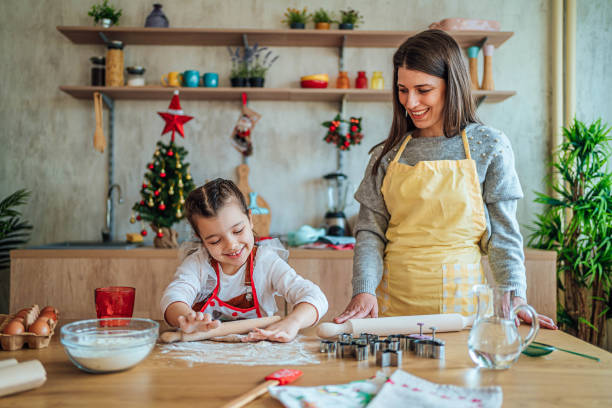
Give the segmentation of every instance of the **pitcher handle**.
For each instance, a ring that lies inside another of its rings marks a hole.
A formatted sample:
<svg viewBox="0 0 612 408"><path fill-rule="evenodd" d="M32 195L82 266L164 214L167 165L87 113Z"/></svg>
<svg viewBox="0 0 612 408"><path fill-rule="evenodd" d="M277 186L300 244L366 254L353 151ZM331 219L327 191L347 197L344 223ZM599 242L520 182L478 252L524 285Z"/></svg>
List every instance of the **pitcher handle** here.
<svg viewBox="0 0 612 408"><path fill-rule="evenodd" d="M164 86L168 86L167 77L168 79L168 77L166 74L162 75L161 80L161 81Z"/></svg>
<svg viewBox="0 0 612 408"><path fill-rule="evenodd" d="M521 338L522 342L522 347L521 352L534 340L539 330L539 323L537 314L534 308L527 304L522 304L514 307L511 312L511 316L516 318L517 312L523 309L529 314L531 315L532 322L530 331L524 339Z"/></svg>

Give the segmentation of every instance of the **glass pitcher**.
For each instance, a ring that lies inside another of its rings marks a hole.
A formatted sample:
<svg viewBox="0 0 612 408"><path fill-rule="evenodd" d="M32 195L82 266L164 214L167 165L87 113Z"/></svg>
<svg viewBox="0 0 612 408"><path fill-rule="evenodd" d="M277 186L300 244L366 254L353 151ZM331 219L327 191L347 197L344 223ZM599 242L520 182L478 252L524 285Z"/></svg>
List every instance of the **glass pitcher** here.
<svg viewBox="0 0 612 408"><path fill-rule="evenodd" d="M468 338L468 348L470 357L479 367L500 370L509 368L518 358L523 350L533 341L539 329L539 325L536 312L531 306L525 304L516 306L510 310L511 294L511 289L502 286L492 287L485 285L475 285L473 291L477 297L478 312ZM531 328L525 339L521 337L515 322L517 312L524 309L532 318Z"/></svg>

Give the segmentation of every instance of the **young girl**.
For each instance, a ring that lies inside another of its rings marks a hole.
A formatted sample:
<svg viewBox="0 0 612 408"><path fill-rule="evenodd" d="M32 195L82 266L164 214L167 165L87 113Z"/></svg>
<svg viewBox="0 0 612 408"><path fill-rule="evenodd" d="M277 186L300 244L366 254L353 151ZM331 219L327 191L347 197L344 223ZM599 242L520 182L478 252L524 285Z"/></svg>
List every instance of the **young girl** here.
<svg viewBox="0 0 612 408"><path fill-rule="evenodd" d="M288 253L277 240L265 240L259 245L255 244L251 216L242 193L232 181L217 178L192 191L185 201L185 214L196 235L201 241L201 245L184 259L161 299L161 308L168 323L188 333L209 330L219 325L221 320L232 320L272 316L277 310L274 295L280 295L294 307L292 312L282 320L263 329L256 329L248 335L245 341L268 340L282 342L288 342L295 338L299 329L313 325L327 312L328 304L325 296L315 284L299 276L286 262Z"/></svg>

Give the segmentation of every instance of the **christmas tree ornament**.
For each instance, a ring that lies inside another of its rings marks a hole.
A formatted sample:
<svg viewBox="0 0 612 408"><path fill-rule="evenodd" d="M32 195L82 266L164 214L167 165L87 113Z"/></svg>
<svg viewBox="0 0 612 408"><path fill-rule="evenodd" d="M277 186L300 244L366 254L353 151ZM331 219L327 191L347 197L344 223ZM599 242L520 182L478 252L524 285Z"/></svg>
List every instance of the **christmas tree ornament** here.
<svg viewBox="0 0 612 408"><path fill-rule="evenodd" d="M170 189L169 187L168 194L170 195L174 195L174 184L171 184Z"/></svg>
<svg viewBox="0 0 612 408"><path fill-rule="evenodd" d="M154 205L154 203L152 197L149 197L148 203L146 204L150 207L153 207Z"/></svg>
<svg viewBox="0 0 612 408"><path fill-rule="evenodd" d="M160 190L158 189L156 190L155 190L154 194L156 197L160 195Z"/></svg>
<svg viewBox="0 0 612 408"><path fill-rule="evenodd" d="M147 183L143 182L142 187L142 189L146 189L148 187Z"/></svg>
<svg viewBox="0 0 612 408"><path fill-rule="evenodd" d="M167 155L170 156L170 157L174 155L174 152L170 149L169 151L168 149Z"/></svg>
<svg viewBox="0 0 612 408"><path fill-rule="evenodd" d="M177 153L176 158L176 164L175 166L177 169L181 169L183 167L180 161L180 157Z"/></svg>
<svg viewBox="0 0 612 408"><path fill-rule="evenodd" d="M154 151L154 156L156 156L156 157L160 155L160 153L159 149L156 149L155 153Z"/></svg>
<svg viewBox="0 0 612 408"><path fill-rule="evenodd" d="M180 105L179 95L179 91L175 90L168 109L166 112L158 112L158 114L167 122L162 132L163 135L171 131L171 142L174 142L175 138L175 132L178 132L184 139L184 130L183 125L194 117L185 115Z"/></svg>
<svg viewBox="0 0 612 408"><path fill-rule="evenodd" d="M183 193L181 190L179 193L179 202L182 206L185 202L184 197L183 198Z"/></svg>
<svg viewBox="0 0 612 408"><path fill-rule="evenodd" d="M136 217L136 220L141 221L142 219L142 218L139 213ZM141 204L144 205L144 202Z"/></svg>
<svg viewBox="0 0 612 408"><path fill-rule="evenodd" d="M165 178L166 177L166 173L164 169L162 169L159 175L161 178Z"/></svg>
<svg viewBox="0 0 612 408"><path fill-rule="evenodd" d="M181 207L177 208L176 212L176 216L179 218L181 218L183 214L180 208Z"/></svg>
<svg viewBox="0 0 612 408"><path fill-rule="evenodd" d="M133 224L136 222L136 219L133 213L132 213L129 220L130 223Z"/></svg>
<svg viewBox="0 0 612 408"><path fill-rule="evenodd" d="M160 228L157 232L157 234L156 234L158 238L162 238L164 235L162 229Z"/></svg>
<svg viewBox="0 0 612 408"><path fill-rule="evenodd" d="M327 128L327 132L323 139L325 142L336 145L339 150L349 150L351 145L356 145L360 144L363 138L363 134L361 128L361 118L352 117L347 121L341 118L339 114L331 121L323 122L322 125Z"/></svg>
<svg viewBox="0 0 612 408"><path fill-rule="evenodd" d="M144 206L145 205L145 201L143 200L140 201L140 206Z"/></svg>
<svg viewBox="0 0 612 408"><path fill-rule="evenodd" d="M181 179L179 175L178 183L179 184L177 184L179 188L183 188L184 186L184 182L183 184L182 177Z"/></svg>
<svg viewBox="0 0 612 408"><path fill-rule="evenodd" d="M252 132L256 124L262 116L260 114L247 107L247 98L246 93L242 93L242 107L241 114L237 122L232 131L231 138L232 145L245 157L250 156L253 150L252 145Z"/></svg>
<svg viewBox="0 0 612 408"><path fill-rule="evenodd" d="M154 169L154 165L153 163L149 163L148 166L148 168L152 170Z"/></svg>
<svg viewBox="0 0 612 408"><path fill-rule="evenodd" d="M140 232L143 237L147 235L147 233L146 229L142 229L141 232Z"/></svg>
<svg viewBox="0 0 612 408"><path fill-rule="evenodd" d="M185 177L187 181L188 180L192 180L192 177L190 173L187 173Z"/></svg>
<svg viewBox="0 0 612 408"><path fill-rule="evenodd" d="M166 206L163 201L161 201L158 207L160 211L164 211L166 208Z"/></svg>

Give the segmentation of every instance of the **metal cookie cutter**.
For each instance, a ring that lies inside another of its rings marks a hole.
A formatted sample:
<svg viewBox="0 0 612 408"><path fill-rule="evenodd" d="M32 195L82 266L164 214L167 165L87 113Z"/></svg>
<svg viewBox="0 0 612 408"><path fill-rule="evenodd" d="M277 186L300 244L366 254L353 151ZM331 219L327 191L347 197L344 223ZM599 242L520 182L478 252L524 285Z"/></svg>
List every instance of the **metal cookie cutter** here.
<svg viewBox="0 0 612 408"><path fill-rule="evenodd" d="M416 355L420 357L441 359L445 359L445 341L435 338L436 327L429 327L432 331L432 338L428 340L419 340L415 342Z"/></svg>
<svg viewBox="0 0 612 408"><path fill-rule="evenodd" d="M345 358L353 357L355 354L355 345L351 342L338 342L337 349L337 353L338 357Z"/></svg>
<svg viewBox="0 0 612 408"><path fill-rule="evenodd" d="M408 341L408 350L412 352L416 352L416 342L418 341L427 340L431 340L432 338L433 337L427 335L423 335L422 330L424 323L420 322L416 324L419 325L420 330L418 335L416 334L412 334L407 336L408 338L407 343Z"/></svg>
<svg viewBox="0 0 612 408"><path fill-rule="evenodd" d="M367 360L369 356L369 349L368 344L357 344L355 347L355 354L356 360Z"/></svg>
<svg viewBox="0 0 612 408"><path fill-rule="evenodd" d="M391 366L400 367L402 364L402 350L386 350L384 351L378 351L376 357L376 362L378 366L385 367Z"/></svg>
<svg viewBox="0 0 612 408"><path fill-rule="evenodd" d="M320 353L326 353L330 357L335 357L337 350L337 344L335 341L325 340L321 340L320 345L320 350L319 348Z"/></svg>
<svg viewBox="0 0 612 408"><path fill-rule="evenodd" d="M389 350L401 350L401 335L391 335L387 336L387 338L388 343L387 348Z"/></svg>
<svg viewBox="0 0 612 408"><path fill-rule="evenodd" d="M353 338L352 334L348 333L343 333L338 335L338 341L341 342L350 342L354 339Z"/></svg>

